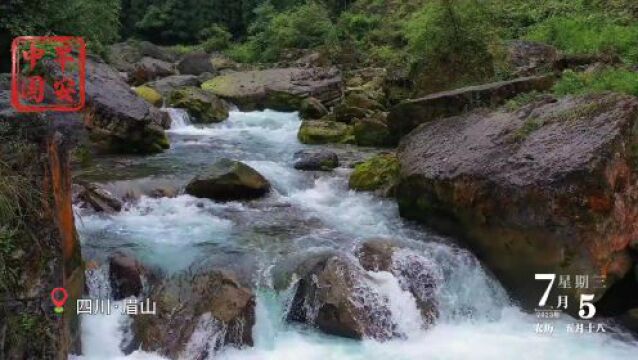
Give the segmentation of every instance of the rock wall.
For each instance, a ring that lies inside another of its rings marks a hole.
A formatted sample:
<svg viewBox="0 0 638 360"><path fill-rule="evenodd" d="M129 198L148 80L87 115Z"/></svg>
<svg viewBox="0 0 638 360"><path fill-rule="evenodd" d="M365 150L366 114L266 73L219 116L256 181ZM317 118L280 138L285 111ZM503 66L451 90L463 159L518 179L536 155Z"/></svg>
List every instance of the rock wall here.
<svg viewBox="0 0 638 360"><path fill-rule="evenodd" d="M71 203L71 176L68 151L71 146L72 132L78 129L70 120L81 128L80 117L67 114L17 114L8 106L8 91L0 91L0 324L0 359L67 359L69 353L80 353L79 322L75 309L76 300L84 290L84 275L79 243L76 233ZM55 315L50 297L51 289L62 286L67 289L69 296L62 318Z"/></svg>

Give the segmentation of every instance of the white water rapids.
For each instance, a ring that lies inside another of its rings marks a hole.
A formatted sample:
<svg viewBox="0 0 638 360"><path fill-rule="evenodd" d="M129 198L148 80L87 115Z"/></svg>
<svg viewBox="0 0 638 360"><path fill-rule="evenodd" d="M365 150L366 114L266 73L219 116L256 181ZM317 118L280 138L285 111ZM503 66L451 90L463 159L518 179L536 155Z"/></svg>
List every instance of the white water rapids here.
<svg viewBox="0 0 638 360"><path fill-rule="evenodd" d="M535 334L536 317L522 312L510 302L501 286L485 271L471 253L402 220L393 201L347 190L347 177L350 170L344 167L325 173L305 173L292 169L293 152L306 147L298 143L296 135L300 123L297 114L269 111L245 113L234 111L226 122L203 126L191 125L184 111L169 110L172 118L171 150L144 160L143 166L155 166L163 171L130 179L103 182L114 190L123 185L168 179L183 184L203 167L223 156L246 162L270 180L274 189L266 199L243 203L218 203L182 195L172 198L141 198L116 215L97 215L78 208L77 222L85 257L100 258L119 248L131 250L146 263L158 266L170 274L198 261L230 266L250 274L257 297L256 324L253 330L255 347L242 349L226 348L210 356L215 359L234 360L364 360L567 359L638 359L638 345L610 334L567 334L564 327L571 319L556 320L554 335ZM388 298L393 320L404 337L384 342L370 340L356 341L325 335L314 329L285 321L285 312L290 293L273 291L272 269L281 261L302 253L327 249L350 252L362 241L372 237L400 239L430 266L437 267L441 277L441 286L435 294L440 314L435 326L424 329L414 297L402 289L398 279L388 272L370 273L370 286ZM82 315L82 355L73 359L163 359L157 355L138 350L126 356L120 348L129 336L130 318L115 311L112 315ZM106 296L110 293L103 267L89 274L90 297ZM345 146L337 150L341 158L357 158L359 150ZM189 347L197 347L198 338L206 342L205 325L190 338Z"/></svg>

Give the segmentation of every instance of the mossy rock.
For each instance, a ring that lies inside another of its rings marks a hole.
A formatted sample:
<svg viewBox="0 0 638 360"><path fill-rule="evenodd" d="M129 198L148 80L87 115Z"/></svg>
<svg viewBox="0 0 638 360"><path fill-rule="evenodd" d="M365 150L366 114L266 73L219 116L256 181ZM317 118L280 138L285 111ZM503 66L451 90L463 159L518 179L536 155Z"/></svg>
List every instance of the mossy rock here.
<svg viewBox="0 0 638 360"><path fill-rule="evenodd" d="M345 143L351 143L354 139L352 135L352 127L340 122L321 120L305 120L302 123L298 133L298 138L300 142L307 144Z"/></svg>
<svg viewBox="0 0 638 360"><path fill-rule="evenodd" d="M382 154L373 157L356 166L349 180L349 188L360 191L369 191L382 190L388 192L395 186L399 178L400 164L395 154Z"/></svg>
<svg viewBox="0 0 638 360"><path fill-rule="evenodd" d="M163 104L163 99L161 94L154 89L148 86L144 85L143 86L135 87L134 90L135 93L151 104L157 107L161 107Z"/></svg>
<svg viewBox="0 0 638 360"><path fill-rule="evenodd" d="M219 122L228 118L230 108L228 103L214 95L196 87L187 87L172 91L167 101L170 106L186 109L198 122L207 123Z"/></svg>
<svg viewBox="0 0 638 360"><path fill-rule="evenodd" d="M342 103L335 106L333 110L333 113L336 121L344 123L350 123L357 119L361 119L369 116L373 114L373 112L367 109L351 106L346 103Z"/></svg>
<svg viewBox="0 0 638 360"><path fill-rule="evenodd" d="M357 108L370 110L377 111L383 110L383 105L376 100L372 99L365 95L360 93L351 93L346 96L345 102L348 106Z"/></svg>
<svg viewBox="0 0 638 360"><path fill-rule="evenodd" d="M354 134L356 144L362 146L377 146L381 147L390 146L392 143L391 135L388 127L384 121L381 121L384 117L381 112L378 116L362 119L355 120L353 128L353 136Z"/></svg>

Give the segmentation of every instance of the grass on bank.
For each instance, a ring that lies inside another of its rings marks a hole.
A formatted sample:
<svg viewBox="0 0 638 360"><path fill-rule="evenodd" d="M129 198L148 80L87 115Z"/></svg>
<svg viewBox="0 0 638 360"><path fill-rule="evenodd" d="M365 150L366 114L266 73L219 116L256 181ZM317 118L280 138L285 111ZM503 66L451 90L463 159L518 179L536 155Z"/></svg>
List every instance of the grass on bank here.
<svg viewBox="0 0 638 360"><path fill-rule="evenodd" d="M583 72L565 71L561 79L557 82L553 88L553 92L558 95L581 94L594 93L608 91L623 93L631 95L638 96L638 72L624 69L612 68L607 68L590 72Z"/></svg>

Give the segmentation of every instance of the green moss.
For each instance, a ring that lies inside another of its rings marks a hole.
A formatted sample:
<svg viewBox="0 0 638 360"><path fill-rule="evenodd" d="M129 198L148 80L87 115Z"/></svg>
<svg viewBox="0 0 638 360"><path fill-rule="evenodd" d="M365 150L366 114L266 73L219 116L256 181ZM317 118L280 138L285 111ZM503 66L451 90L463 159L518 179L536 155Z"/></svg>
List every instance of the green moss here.
<svg viewBox="0 0 638 360"><path fill-rule="evenodd" d="M218 76L201 84L201 89L212 92L219 96L233 96L235 91L233 80L230 76Z"/></svg>
<svg viewBox="0 0 638 360"><path fill-rule="evenodd" d="M211 94L206 93L204 90L194 87L186 87L171 92L167 101L170 106L187 109L190 114L195 117L197 121L205 123L218 122L225 120L229 114L229 108L226 103Z"/></svg>
<svg viewBox="0 0 638 360"><path fill-rule="evenodd" d="M133 89L137 95L141 97L148 102L154 106L161 107L163 103L162 95L154 89L148 86L144 85Z"/></svg>
<svg viewBox="0 0 638 360"><path fill-rule="evenodd" d="M298 132L298 138L300 142L307 144L345 143L349 143L353 141L352 131L352 127L340 122L316 120L309 120L307 121L303 121Z"/></svg>
<svg viewBox="0 0 638 360"><path fill-rule="evenodd" d="M393 187L398 181L400 169L400 163L394 154L382 154L374 157L356 166L349 180L349 188L362 191L371 191L381 189L385 189Z"/></svg>

